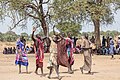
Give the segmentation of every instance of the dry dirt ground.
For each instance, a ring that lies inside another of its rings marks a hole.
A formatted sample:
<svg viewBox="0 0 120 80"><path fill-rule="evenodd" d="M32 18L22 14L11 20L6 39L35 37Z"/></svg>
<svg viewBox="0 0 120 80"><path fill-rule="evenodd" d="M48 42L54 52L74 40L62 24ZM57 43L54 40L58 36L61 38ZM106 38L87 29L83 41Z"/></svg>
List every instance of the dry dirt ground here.
<svg viewBox="0 0 120 80"><path fill-rule="evenodd" d="M82 75L79 69L79 67L83 65L83 55L79 54L75 54L74 56L75 58L75 62L73 66L74 74L68 74L67 72L67 68L65 68L61 66L60 67L60 75L62 78L62 80L120 80L120 55L116 55L114 60L111 60L110 57L112 56L102 56L94 55L92 58L93 62L92 60L92 71L93 75L83 74ZM45 76L37 75L34 73L35 69L35 59L34 54L28 54L29 62L29 74L26 74L25 72L25 68L26 67L22 66L22 74L18 74L18 65L17 67L14 63L15 59L15 54L3 55L1 52L0 54L0 80L49 80L47 77L49 72L49 70L47 68L47 64L49 57L48 58L49 54L47 53L45 54L44 65L44 72ZM52 80L57 80L55 70L52 75L52 79L49 79ZM40 73L40 70L39 71Z"/></svg>

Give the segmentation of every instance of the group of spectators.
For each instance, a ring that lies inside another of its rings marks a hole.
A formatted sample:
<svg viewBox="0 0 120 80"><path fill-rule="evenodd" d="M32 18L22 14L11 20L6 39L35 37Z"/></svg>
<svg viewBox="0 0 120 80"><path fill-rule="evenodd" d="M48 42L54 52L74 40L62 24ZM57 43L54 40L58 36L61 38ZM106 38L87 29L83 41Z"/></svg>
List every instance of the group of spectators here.
<svg viewBox="0 0 120 80"><path fill-rule="evenodd" d="M5 47L3 51L3 54L15 54L16 50L16 48L14 47L7 47L9 48Z"/></svg>
<svg viewBox="0 0 120 80"><path fill-rule="evenodd" d="M116 40L112 37L110 36L107 37L103 36L102 37L101 42L101 46L97 47L96 48L95 39L93 35L90 39L89 37L89 43L91 44L92 50L92 54L94 54L94 53L98 55L107 55L111 54L109 55L114 54L120 54L120 36L118 36ZM81 45L82 41L82 38L79 38L77 41L75 48L75 53L83 52L82 51L81 47L82 43Z"/></svg>
<svg viewBox="0 0 120 80"><path fill-rule="evenodd" d="M16 47L7 47L9 48L5 47L3 51L3 54L15 54L16 52ZM34 53L34 51L33 47L26 46L26 51L29 53Z"/></svg>
<svg viewBox="0 0 120 80"><path fill-rule="evenodd" d="M111 54L120 54L120 36L116 37L119 39L116 40L111 37L112 36L105 38L105 36L103 36L102 39L102 46L99 47L97 51L98 54L106 55Z"/></svg>
<svg viewBox="0 0 120 80"><path fill-rule="evenodd" d="M100 46L97 48L95 44L95 39L93 35L89 40L93 48L92 51L92 53L97 53L99 55L107 55L112 53L116 54L120 54L120 37L119 35L117 40L115 40L110 36L109 38L109 36L105 38L105 36L102 37L102 39L101 46ZM83 41L79 41L80 39L81 38L71 37L70 37L73 42L73 46L75 50L74 51L75 53L79 53L81 50L82 52L81 47L81 42ZM3 54L15 54L16 52L16 48L14 47L7 47L9 48L5 47L3 51ZM26 51L29 53L34 53L33 45L32 47L26 46Z"/></svg>

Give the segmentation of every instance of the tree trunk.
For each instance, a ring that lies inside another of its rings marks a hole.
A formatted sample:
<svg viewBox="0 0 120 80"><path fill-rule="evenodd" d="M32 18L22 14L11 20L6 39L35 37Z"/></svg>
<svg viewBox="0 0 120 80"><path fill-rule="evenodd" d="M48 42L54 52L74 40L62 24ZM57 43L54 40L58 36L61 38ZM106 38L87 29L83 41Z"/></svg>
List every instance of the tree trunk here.
<svg viewBox="0 0 120 80"><path fill-rule="evenodd" d="M43 1L44 0L40 0L39 5L40 3L40 8L39 6L40 10L40 16L41 20L40 18L41 25L44 33L44 35L48 37L48 29L45 17L43 7L43 3L42 5ZM51 43L49 38L46 38L44 41L45 45L46 44L44 48L45 52L47 52L48 53L50 49L50 45Z"/></svg>
<svg viewBox="0 0 120 80"><path fill-rule="evenodd" d="M97 48L100 46L101 46L100 33L100 21L98 20L93 20L94 26L94 31L95 37L95 41Z"/></svg>
<svg viewBox="0 0 120 80"><path fill-rule="evenodd" d="M43 29L44 35L47 36L48 36L48 29L45 18L44 15L45 17L44 13L43 6L42 2L43 4L43 0L40 0L39 5L40 3L40 10L41 20L40 18L41 25Z"/></svg>

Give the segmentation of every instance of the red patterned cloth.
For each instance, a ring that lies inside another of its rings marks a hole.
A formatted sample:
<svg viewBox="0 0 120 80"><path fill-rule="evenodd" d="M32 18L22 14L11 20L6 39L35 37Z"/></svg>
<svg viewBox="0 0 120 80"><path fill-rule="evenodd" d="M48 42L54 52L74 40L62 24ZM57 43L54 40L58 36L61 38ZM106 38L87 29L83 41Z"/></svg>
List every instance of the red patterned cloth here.
<svg viewBox="0 0 120 80"><path fill-rule="evenodd" d="M67 44L67 40L63 39L61 41L57 43L57 61L58 65L65 66L63 67L68 67L70 65L68 64L73 65L74 62L73 53L71 49L70 57L68 57L66 45Z"/></svg>
<svg viewBox="0 0 120 80"><path fill-rule="evenodd" d="M35 43L34 46L34 51L36 49L37 52L36 53L36 66L41 68L42 66L43 68L43 64L44 54L44 44L40 39L36 39L37 43L36 45ZM36 47L37 45L38 45L37 50Z"/></svg>
<svg viewBox="0 0 120 80"><path fill-rule="evenodd" d="M72 66L74 62L73 53L74 49L73 46L73 42L70 38L66 38L66 45L70 43L71 46L70 51L70 56L68 56L69 58L69 62Z"/></svg>

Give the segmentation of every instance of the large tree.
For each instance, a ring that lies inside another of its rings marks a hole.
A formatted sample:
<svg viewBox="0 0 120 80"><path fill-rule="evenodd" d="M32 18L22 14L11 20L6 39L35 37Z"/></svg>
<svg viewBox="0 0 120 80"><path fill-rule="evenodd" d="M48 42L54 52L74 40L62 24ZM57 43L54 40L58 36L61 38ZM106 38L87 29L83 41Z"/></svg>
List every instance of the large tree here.
<svg viewBox="0 0 120 80"><path fill-rule="evenodd" d="M9 17L12 21L13 25L14 26L9 28L12 29L16 27L16 26L20 26L25 27L28 21L29 21L28 19L32 20L33 24L37 24L37 27L41 27L43 30L45 36L47 36L48 32L48 27L46 21L47 16L48 18L49 9L47 7L49 6L46 6L46 8L44 8L44 5L48 4L50 0L0 0L0 10L1 20L4 20L7 16L7 18ZM48 11L45 11L46 10Z"/></svg>
<svg viewBox="0 0 120 80"><path fill-rule="evenodd" d="M52 25L56 25L54 27L58 29L60 32L64 32L66 35L69 31L72 35L77 36L79 34L80 34L81 27L81 23L80 16L76 13L78 13L77 8L72 7L74 6L74 1L72 0L53 0L52 4L53 5L49 6L53 8L50 10L50 18Z"/></svg>
<svg viewBox="0 0 120 80"><path fill-rule="evenodd" d="M94 25L94 29L95 39L96 37L95 41L97 46L100 46L101 42L100 44L101 41L100 40L100 26L104 24L111 24L113 22L114 18L112 10L115 9L116 6L113 6L113 4L114 4L118 5L119 1L120 0L88 0L86 4L87 5L89 6L85 6L86 12L89 16Z"/></svg>
<svg viewBox="0 0 120 80"><path fill-rule="evenodd" d="M83 21L83 22L85 21L86 23L90 23L92 22L94 26L94 30L95 40L97 46L100 46L100 26L106 24L111 24L113 21L114 20L113 9L118 9L120 4L120 0L53 0L54 1L53 3L54 7L53 11L54 13L53 19L58 23L62 21L70 21L68 20L72 21L79 22L79 23ZM118 8L115 8L116 7ZM63 26L64 28L64 25Z"/></svg>
<svg viewBox="0 0 120 80"><path fill-rule="evenodd" d="M72 22L64 22L62 23L58 23L56 26L57 29L61 32L65 33L67 35L69 32L71 35L72 36L78 36L80 34L81 26L82 25Z"/></svg>

